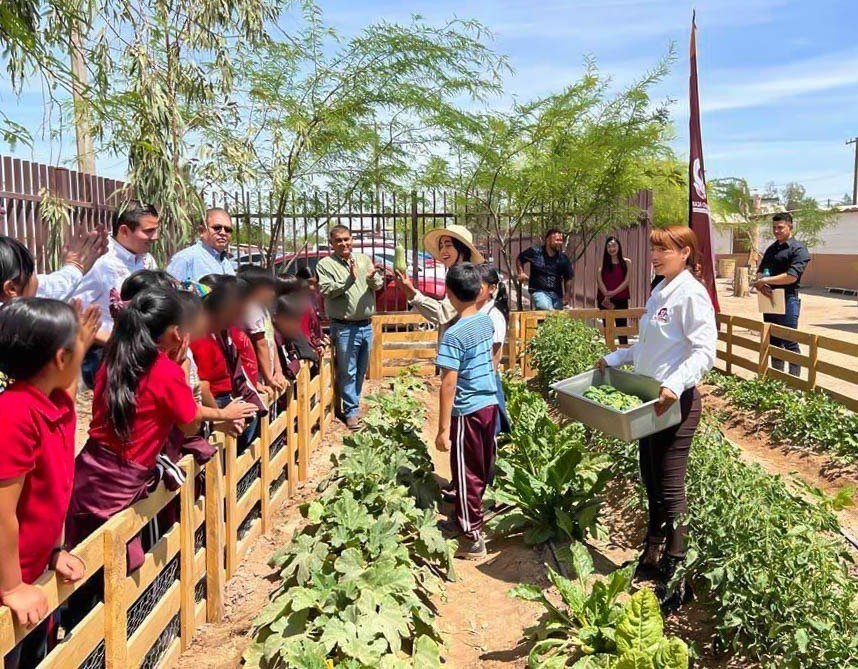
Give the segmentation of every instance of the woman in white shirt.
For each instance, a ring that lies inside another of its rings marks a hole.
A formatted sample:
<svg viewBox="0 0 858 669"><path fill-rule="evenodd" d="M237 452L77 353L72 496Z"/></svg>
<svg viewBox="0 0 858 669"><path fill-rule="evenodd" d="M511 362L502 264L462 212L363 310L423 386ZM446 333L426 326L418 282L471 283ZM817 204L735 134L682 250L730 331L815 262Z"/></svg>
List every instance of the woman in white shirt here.
<svg viewBox="0 0 858 669"><path fill-rule="evenodd" d="M629 348L616 350L599 361L596 366L601 369L632 363L636 373L654 378L661 382L660 396L655 411L661 416L675 401L680 403L682 420L680 424L640 440L640 467L648 498L649 522L645 548L638 565L638 574L642 577L655 577L657 581L656 593L665 612L673 611L692 597L690 586L683 580L671 590L668 586L676 570L684 559L686 527L681 520L687 513L685 477L690 446L701 415L701 401L696 385L713 364L716 356L717 332L713 308L707 291L694 274L699 264L698 241L693 231L683 225L653 230L650 238L653 269L664 278L653 290L640 321L639 341Z"/></svg>

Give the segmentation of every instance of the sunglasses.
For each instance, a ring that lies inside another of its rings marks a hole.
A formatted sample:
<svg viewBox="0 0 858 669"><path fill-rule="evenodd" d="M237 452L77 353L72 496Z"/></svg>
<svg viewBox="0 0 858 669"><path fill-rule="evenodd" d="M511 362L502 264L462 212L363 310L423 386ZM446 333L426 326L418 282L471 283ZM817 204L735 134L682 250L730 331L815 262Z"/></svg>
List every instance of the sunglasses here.
<svg viewBox="0 0 858 669"><path fill-rule="evenodd" d="M234 227L218 224L210 226L210 229L215 232L225 232L228 234L232 234Z"/></svg>

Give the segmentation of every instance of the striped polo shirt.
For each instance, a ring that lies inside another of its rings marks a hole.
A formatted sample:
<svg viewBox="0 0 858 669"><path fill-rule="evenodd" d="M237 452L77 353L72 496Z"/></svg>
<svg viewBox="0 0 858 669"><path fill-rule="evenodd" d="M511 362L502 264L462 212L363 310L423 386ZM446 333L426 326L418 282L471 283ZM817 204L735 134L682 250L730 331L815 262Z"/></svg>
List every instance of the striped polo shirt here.
<svg viewBox="0 0 858 669"><path fill-rule="evenodd" d="M490 405L496 405L497 382L491 356L494 328L490 317L482 313L461 319L446 330L442 338L436 360L436 366L458 372L458 377L452 415L459 416L471 414Z"/></svg>

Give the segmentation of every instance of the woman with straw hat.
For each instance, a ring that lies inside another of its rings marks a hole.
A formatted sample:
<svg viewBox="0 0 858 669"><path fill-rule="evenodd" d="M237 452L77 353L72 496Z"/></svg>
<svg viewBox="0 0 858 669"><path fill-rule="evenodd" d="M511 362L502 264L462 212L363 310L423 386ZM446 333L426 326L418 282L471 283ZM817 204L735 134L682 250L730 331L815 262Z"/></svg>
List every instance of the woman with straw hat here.
<svg viewBox="0 0 858 669"><path fill-rule="evenodd" d="M459 262L472 262L480 265L485 262L483 255L474 247L472 233L462 225L451 225L445 228L433 229L426 233L423 240L425 250L448 270ZM456 312L449 299L438 300L425 295L415 288L410 278L405 274L396 272L397 286L402 289L412 307L432 323L438 326L439 340L446 328L456 316Z"/></svg>

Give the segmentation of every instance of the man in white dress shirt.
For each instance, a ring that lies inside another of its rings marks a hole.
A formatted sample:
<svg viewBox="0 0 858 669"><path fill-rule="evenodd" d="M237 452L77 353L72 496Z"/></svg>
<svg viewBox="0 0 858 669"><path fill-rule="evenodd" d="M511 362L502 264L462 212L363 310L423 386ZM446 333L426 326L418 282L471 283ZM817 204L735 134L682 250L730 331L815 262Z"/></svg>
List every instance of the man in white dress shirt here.
<svg viewBox="0 0 858 669"><path fill-rule="evenodd" d="M86 355L83 365L83 378L88 386L92 387L94 376L100 362L103 347L112 332L113 320L110 314L110 289L120 290L125 279L136 271L143 269L155 269L157 265L149 250L159 237L159 221L157 209L151 205L132 200L120 206L113 214L112 233L107 252L99 258L74 291L73 297L80 299L84 307L94 303L101 308L101 326L96 337L96 343Z"/></svg>

